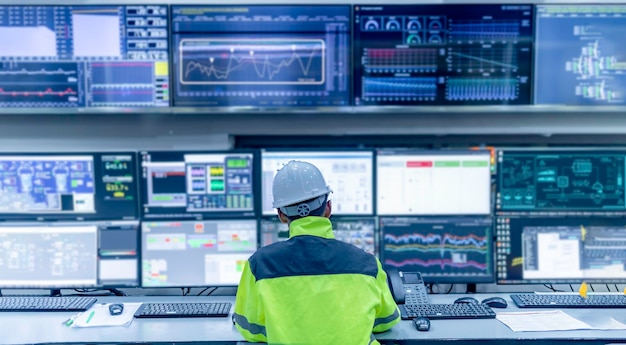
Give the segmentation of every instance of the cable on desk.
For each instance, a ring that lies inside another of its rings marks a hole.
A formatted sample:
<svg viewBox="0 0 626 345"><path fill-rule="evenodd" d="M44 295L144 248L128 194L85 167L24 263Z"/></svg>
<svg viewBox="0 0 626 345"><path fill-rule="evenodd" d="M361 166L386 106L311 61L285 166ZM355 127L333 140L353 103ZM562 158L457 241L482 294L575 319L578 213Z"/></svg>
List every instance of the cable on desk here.
<svg viewBox="0 0 626 345"><path fill-rule="evenodd" d="M590 289L591 287L592 292L596 292L595 291L592 284L589 284Z"/></svg>
<svg viewBox="0 0 626 345"><path fill-rule="evenodd" d="M553 284L543 284L544 286L545 287L549 289L553 292L564 292L563 290L559 290L553 287Z"/></svg>
<svg viewBox="0 0 626 345"><path fill-rule="evenodd" d="M574 292L574 290L571 284L569 284L569 286L572 292Z"/></svg>
<svg viewBox="0 0 626 345"><path fill-rule="evenodd" d="M616 291L619 292L619 289L617 284L615 284Z"/></svg>
<svg viewBox="0 0 626 345"><path fill-rule="evenodd" d="M217 291L217 287L208 287L204 289L197 294L197 296L201 296L202 294L203 293L208 290L211 289L207 294L207 296L211 295L211 293L213 293L216 289Z"/></svg>
<svg viewBox="0 0 626 345"><path fill-rule="evenodd" d="M181 288L182 294L182 296L186 296L190 294L191 288L189 287L183 287Z"/></svg>

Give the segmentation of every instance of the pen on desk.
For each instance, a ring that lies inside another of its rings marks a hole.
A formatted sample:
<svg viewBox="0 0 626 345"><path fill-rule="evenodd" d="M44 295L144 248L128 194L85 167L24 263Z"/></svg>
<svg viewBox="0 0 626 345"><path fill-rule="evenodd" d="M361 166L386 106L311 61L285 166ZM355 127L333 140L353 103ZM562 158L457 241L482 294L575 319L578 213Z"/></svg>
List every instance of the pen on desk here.
<svg viewBox="0 0 626 345"><path fill-rule="evenodd" d="M95 310L93 310L89 315L86 321L85 322L85 323L89 323L93 316L94 316L95 312Z"/></svg>

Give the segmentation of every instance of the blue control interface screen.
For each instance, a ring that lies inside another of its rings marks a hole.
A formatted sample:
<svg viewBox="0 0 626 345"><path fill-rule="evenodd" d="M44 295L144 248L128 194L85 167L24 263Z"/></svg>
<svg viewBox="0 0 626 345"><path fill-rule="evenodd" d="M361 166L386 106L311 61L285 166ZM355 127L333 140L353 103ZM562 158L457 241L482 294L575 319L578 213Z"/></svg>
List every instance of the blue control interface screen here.
<svg viewBox="0 0 626 345"><path fill-rule="evenodd" d="M357 5L354 9L354 105L455 105L530 104L531 96L532 34L533 9L531 5Z"/></svg>
<svg viewBox="0 0 626 345"><path fill-rule="evenodd" d="M498 156L498 175L496 202L496 212L573 211L626 212L624 178L626 152L612 151L499 151Z"/></svg>
<svg viewBox="0 0 626 345"><path fill-rule="evenodd" d="M182 6L174 5L172 9L174 75L175 79L174 104L178 106L259 106L263 107L338 106L349 105L350 89L350 6Z"/></svg>
<svg viewBox="0 0 626 345"><path fill-rule="evenodd" d="M137 214L136 157L135 153L121 153L73 154L0 154L0 218L8 220L12 219L29 220L96 220L137 219Z"/></svg>
<svg viewBox="0 0 626 345"><path fill-rule="evenodd" d="M169 47L168 6L138 5L126 6L110 5L106 6L0 6L0 107L36 107L59 108L94 107L169 107Z"/></svg>
<svg viewBox="0 0 626 345"><path fill-rule="evenodd" d="M537 5L536 41L535 104L582 105L626 105L626 47L624 43L624 32L626 32L626 5Z"/></svg>

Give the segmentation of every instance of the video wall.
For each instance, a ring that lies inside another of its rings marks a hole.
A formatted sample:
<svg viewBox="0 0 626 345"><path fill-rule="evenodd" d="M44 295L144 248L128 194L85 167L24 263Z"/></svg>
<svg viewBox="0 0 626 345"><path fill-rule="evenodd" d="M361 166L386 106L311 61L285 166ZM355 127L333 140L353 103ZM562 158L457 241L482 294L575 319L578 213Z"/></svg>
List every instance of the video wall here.
<svg viewBox="0 0 626 345"><path fill-rule="evenodd" d="M280 222L272 205L272 182L277 170L291 160L309 161L319 167L331 189L332 215L330 219L336 240L344 241L378 257L385 268L422 272L427 283L479 283L496 282L500 284L598 282L626 282L626 149L449 149L429 150L407 149L273 149L194 152L190 151L0 153L0 288L184 287L237 285L246 260L259 248L290 239L289 225Z"/></svg>
<svg viewBox="0 0 626 345"><path fill-rule="evenodd" d="M5 108L202 107L276 107L281 108L389 105L623 105L625 101L626 63L621 35L626 28L626 4L576 5L417 4L413 5L113 5L0 5L0 106Z"/></svg>

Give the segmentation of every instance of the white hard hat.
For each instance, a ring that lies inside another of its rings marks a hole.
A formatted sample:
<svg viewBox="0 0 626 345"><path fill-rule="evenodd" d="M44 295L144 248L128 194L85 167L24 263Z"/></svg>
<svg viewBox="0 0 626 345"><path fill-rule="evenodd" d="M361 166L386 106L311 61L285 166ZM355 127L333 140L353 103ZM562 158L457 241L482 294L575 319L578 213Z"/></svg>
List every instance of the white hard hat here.
<svg viewBox="0 0 626 345"><path fill-rule="evenodd" d="M274 178L272 191L273 193L273 208L279 208L300 203L304 201L327 195L332 192L331 188L327 185L321 171L313 164L306 162L292 160L279 170Z"/></svg>

